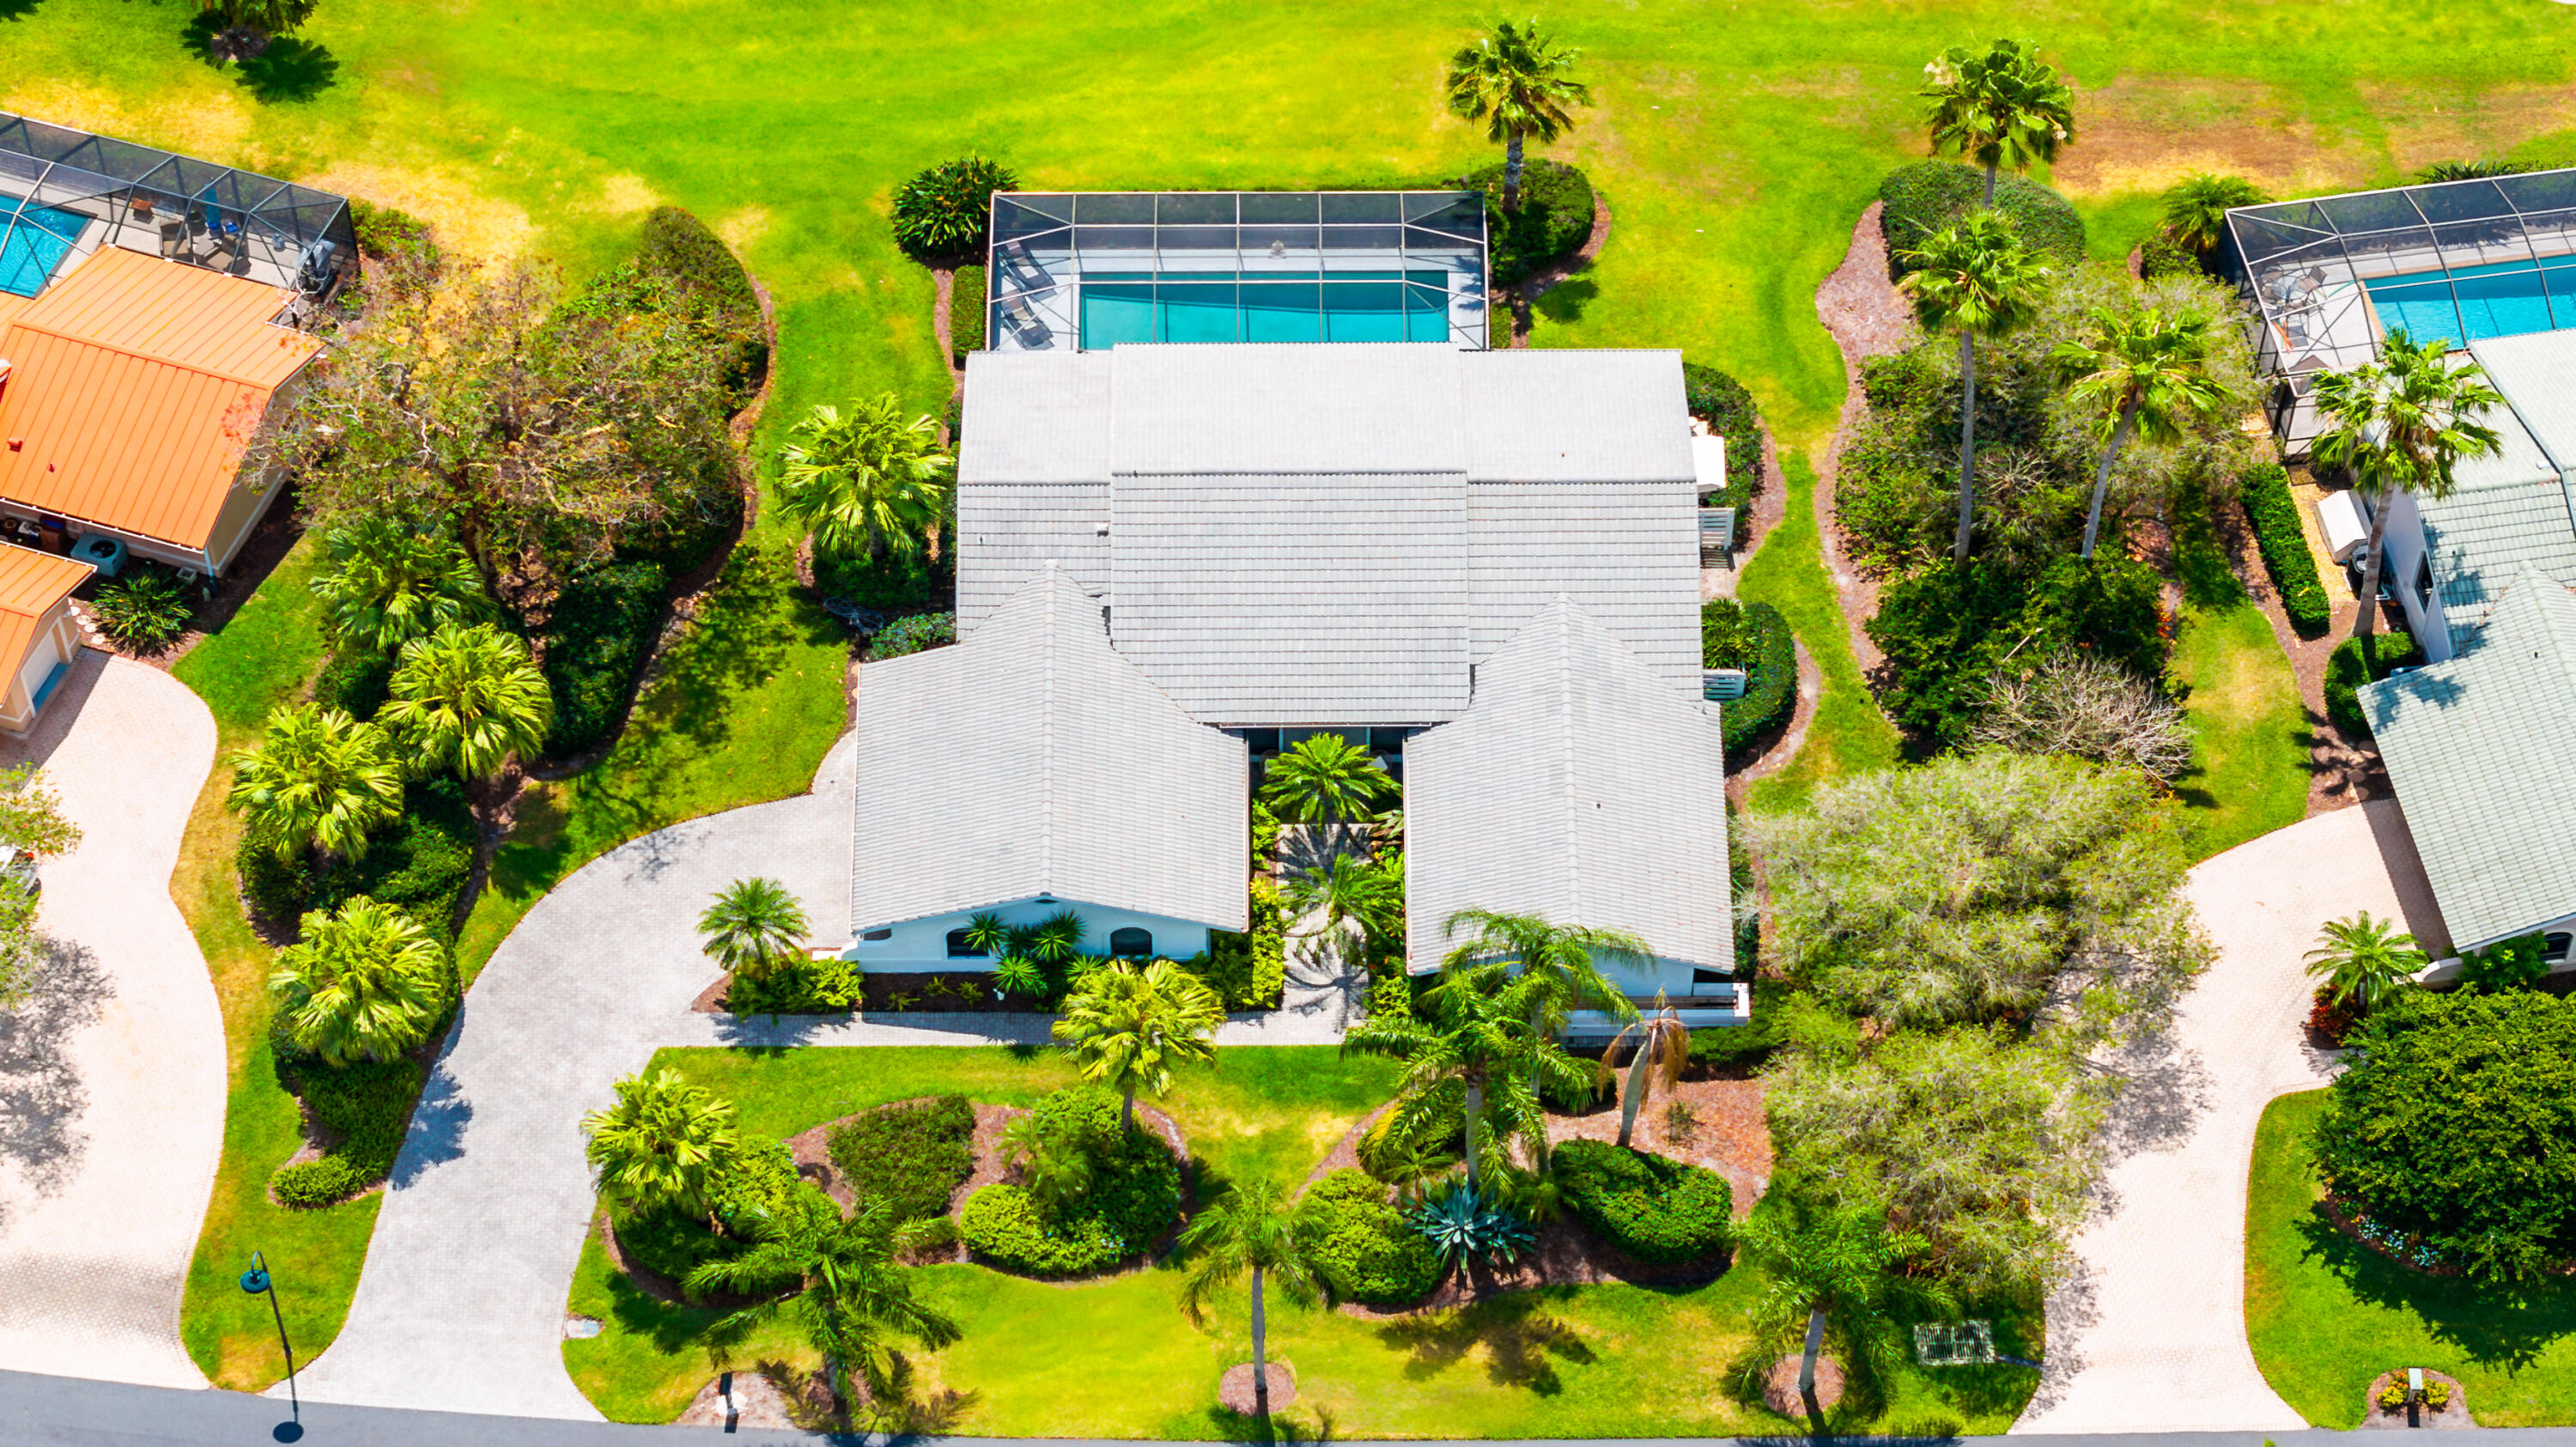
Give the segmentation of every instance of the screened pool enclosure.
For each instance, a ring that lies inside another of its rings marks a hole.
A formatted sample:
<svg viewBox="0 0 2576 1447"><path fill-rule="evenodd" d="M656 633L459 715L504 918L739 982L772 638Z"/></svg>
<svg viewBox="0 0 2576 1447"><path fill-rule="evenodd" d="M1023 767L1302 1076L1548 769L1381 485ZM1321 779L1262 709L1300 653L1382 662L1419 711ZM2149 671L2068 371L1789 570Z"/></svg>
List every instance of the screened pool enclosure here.
<svg viewBox="0 0 2576 1447"><path fill-rule="evenodd" d="M1486 346L1486 240L1482 197L1474 192L1001 193L992 198L987 339L993 350L1097 349L1136 342L1439 342L1472 349Z"/></svg>
<svg viewBox="0 0 2576 1447"><path fill-rule="evenodd" d="M2320 429L2309 397L2317 375L2374 360L2386 335L2400 332L2420 342L2440 337L2458 345L2486 338L2576 327L2576 169L2429 184L2231 210L2223 259L2259 317L2258 357L2266 372L2279 378L2269 405L2275 431L2287 444L2304 444Z"/></svg>
<svg viewBox="0 0 2576 1447"><path fill-rule="evenodd" d="M103 246L116 246L240 275L315 300L325 297L356 264L353 230L344 198L283 181L0 111L0 292L32 297L73 260Z"/></svg>

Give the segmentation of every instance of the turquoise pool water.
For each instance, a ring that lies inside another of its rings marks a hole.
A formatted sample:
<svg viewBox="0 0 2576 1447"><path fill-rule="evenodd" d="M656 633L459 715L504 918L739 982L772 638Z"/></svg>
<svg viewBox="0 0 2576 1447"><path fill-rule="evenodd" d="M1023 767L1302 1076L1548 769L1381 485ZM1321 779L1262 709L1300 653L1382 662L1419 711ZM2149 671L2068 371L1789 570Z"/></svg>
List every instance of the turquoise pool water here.
<svg viewBox="0 0 2576 1447"><path fill-rule="evenodd" d="M35 206L20 198L0 193L0 266L0 290L23 296L34 296L43 287L89 218L77 213Z"/></svg>
<svg viewBox="0 0 2576 1447"><path fill-rule="evenodd" d="M2529 262L2510 262L2386 278L2366 282L2368 296L2384 331L2402 331L2419 342L2439 337L2458 344L2477 339L2576 327L2576 264L2544 268Z"/></svg>
<svg viewBox="0 0 2576 1447"><path fill-rule="evenodd" d="M1090 349L1146 342L1449 342L1448 274L1435 270L1262 274L1256 279L1204 277L1185 273L1089 273L1079 286L1080 347Z"/></svg>

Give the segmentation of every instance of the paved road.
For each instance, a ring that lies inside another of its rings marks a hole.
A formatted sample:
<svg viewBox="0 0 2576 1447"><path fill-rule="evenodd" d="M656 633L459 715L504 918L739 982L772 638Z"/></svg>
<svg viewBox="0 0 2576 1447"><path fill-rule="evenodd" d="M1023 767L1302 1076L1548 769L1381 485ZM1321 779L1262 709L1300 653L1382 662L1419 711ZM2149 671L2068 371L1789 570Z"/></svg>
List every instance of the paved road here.
<svg viewBox="0 0 2576 1447"><path fill-rule="evenodd" d="M2259 1374L2243 1322L2244 1225L2251 1146L2261 1111L2276 1096L2325 1084L2331 1061L2305 1048L2302 1029L2311 988L2301 960L2324 922L2366 908L2381 916L2403 916L2420 938L2439 938L2439 920L2396 803L2383 801L2314 817L2221 854L2192 870L2187 892L2219 949L2216 963L2183 1002L2163 1055L2127 1063L2144 1076L2124 1100L2119 1124L2124 1150L2096 1192L2102 1208L2075 1240L2079 1276L2047 1303L2048 1363L2039 1392L2013 1433L2221 1430L2276 1433L2306 1425Z"/></svg>
<svg viewBox="0 0 2576 1447"><path fill-rule="evenodd" d="M0 1017L0 1367L198 1389L206 1382L180 1345L179 1314L185 1279L219 1159L226 1092L224 1028L206 963L168 888L185 823L213 764L217 729L205 704L165 672L85 649L32 737L0 743L0 764L40 763L86 838L74 853L44 862L39 928L63 946L29 1004Z"/></svg>

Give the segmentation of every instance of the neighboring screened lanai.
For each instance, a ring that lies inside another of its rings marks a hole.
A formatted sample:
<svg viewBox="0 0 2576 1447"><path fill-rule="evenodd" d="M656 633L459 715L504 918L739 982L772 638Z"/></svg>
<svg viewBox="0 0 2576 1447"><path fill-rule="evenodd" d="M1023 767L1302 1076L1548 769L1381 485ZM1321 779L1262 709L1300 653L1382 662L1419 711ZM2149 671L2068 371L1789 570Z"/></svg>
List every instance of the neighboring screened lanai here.
<svg viewBox="0 0 2576 1447"><path fill-rule="evenodd" d="M325 297L357 262L352 225L344 198L277 179L0 111L0 292L33 297L74 258L108 245L191 263L293 291L307 300Z"/></svg>
<svg viewBox="0 0 2576 1447"><path fill-rule="evenodd" d="M2257 352L2265 372L2280 379L2268 405L2276 433L2295 449L2320 430L2310 396L2315 375L2372 361L2388 333L2401 332L2421 342L2441 337L2457 345L2488 338L2576 327L2576 168L2524 175L2434 183L2231 210L2221 258L2261 316Z"/></svg>
<svg viewBox="0 0 2576 1447"><path fill-rule="evenodd" d="M1478 192L1367 192L997 193L992 200L987 336L994 351L1095 350L1126 343L1334 342L1444 342L1466 349L1487 345L1485 218Z"/></svg>

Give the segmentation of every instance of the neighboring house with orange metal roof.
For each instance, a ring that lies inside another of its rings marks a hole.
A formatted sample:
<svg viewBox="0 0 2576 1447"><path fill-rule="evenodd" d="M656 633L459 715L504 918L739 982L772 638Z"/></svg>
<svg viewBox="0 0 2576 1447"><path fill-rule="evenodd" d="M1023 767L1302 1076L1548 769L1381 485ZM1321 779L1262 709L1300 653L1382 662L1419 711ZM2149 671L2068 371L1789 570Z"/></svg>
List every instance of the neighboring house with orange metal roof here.
<svg viewBox="0 0 2576 1447"><path fill-rule="evenodd" d="M133 553L212 574L221 572L277 494L270 478L244 464L255 438L290 405L299 375L321 348L317 338L280 322L292 295L279 287L113 247L101 247L31 298L0 315L0 516L33 520L49 531L103 534L123 540Z"/></svg>
<svg viewBox="0 0 2576 1447"><path fill-rule="evenodd" d="M0 668L5 670L5 685L0 685L0 731L25 735L68 671L81 645L81 631L67 604L74 589L93 575L86 563L23 547L0 545Z"/></svg>

